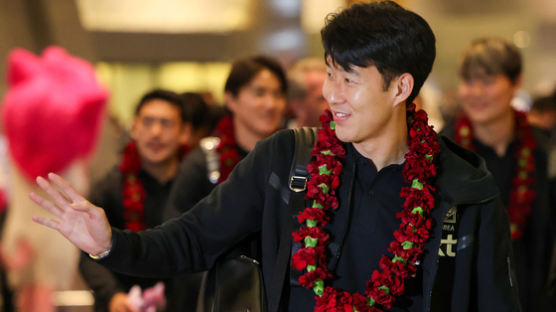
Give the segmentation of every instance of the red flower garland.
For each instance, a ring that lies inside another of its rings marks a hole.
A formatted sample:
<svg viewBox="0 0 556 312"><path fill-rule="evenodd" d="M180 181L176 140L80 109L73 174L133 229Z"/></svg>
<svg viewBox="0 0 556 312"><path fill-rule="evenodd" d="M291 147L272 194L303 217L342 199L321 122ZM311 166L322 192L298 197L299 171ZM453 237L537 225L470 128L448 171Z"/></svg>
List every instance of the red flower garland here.
<svg viewBox="0 0 556 312"><path fill-rule="evenodd" d="M124 211L123 212L123 217L125 221L125 228L137 232L146 229L143 201L146 195L146 192L141 182L137 176L141 168L141 162L136 142L130 141L127 145L124 150L122 161L120 165L120 170L124 182L122 191ZM181 160L189 153L190 149L186 146L182 145L179 150L179 156Z"/></svg>
<svg viewBox="0 0 556 312"><path fill-rule="evenodd" d="M219 153L220 161L220 176L217 183L219 184L226 180L233 169L241 159L237 150L238 146L237 146L232 118L230 116L226 116L220 120L216 128L216 134L220 137L220 142L217 148L217 152Z"/></svg>
<svg viewBox="0 0 556 312"><path fill-rule="evenodd" d="M298 215L298 220L302 226L298 231L292 234L294 241L304 243L304 248L299 249L292 257L292 264L297 270L307 270L299 279L300 284L308 288L312 288L317 296L314 311L343 311L378 312L385 308L390 309L397 297L405 293L405 280L410 277L414 277L416 272L416 263L420 258L432 224L429 214L434 207L434 195L435 189L430 183L436 175L436 168L434 161L440 151L434 130L427 123L427 114L422 110L415 112L415 104L408 107L409 149L402 173L406 182L411 183L411 187L403 187L399 196L405 197L402 211L395 216L402 220L399 229L394 232L394 239L388 249L393 257L384 255L379 263L380 270L375 270L367 284L364 294L342 291L324 284L325 280L332 278L332 273L327 270L326 252L329 236L323 228L331 220L327 213L339 207L336 191L340 184L339 176L343 167L340 159L346 157L342 143L335 135L335 125L329 110L320 117L323 127L318 130L318 139L311 154L317 158L307 166L311 176L306 197L313 199L312 206L307 208Z"/></svg>
<svg viewBox="0 0 556 312"><path fill-rule="evenodd" d="M533 153L536 143L532 131L525 114L514 110L516 123L517 143L515 154L518 166L517 165L515 176L512 181L512 187L510 194L509 202L507 207L510 223L511 236L514 241L522 236L532 210L532 205L536 195L533 186L535 180L534 173L534 167L535 161ZM472 141L474 137L470 120L465 116L461 116L456 125L455 141L470 150L475 151L475 147Z"/></svg>

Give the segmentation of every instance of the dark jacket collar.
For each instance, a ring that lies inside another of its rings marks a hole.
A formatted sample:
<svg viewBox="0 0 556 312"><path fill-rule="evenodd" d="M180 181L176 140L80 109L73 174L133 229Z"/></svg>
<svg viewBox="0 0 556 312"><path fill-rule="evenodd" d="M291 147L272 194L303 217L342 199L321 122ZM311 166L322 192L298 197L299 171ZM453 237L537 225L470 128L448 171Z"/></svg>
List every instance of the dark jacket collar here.
<svg viewBox="0 0 556 312"><path fill-rule="evenodd" d="M438 193L445 199L456 205L476 203L487 201L497 196L499 192L494 182L491 174L487 169L484 160L474 153L458 145L450 139L444 136L439 136L439 142L441 150L439 157L437 177L435 183Z"/></svg>

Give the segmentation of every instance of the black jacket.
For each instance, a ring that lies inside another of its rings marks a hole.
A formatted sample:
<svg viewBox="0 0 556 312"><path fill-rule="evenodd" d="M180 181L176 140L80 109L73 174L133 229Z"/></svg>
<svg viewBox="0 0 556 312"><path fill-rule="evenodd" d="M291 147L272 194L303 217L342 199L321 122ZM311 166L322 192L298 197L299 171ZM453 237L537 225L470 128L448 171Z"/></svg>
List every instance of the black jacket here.
<svg viewBox="0 0 556 312"><path fill-rule="evenodd" d="M522 237L511 242L515 257L515 270L519 286L521 303L524 312L534 312L551 311L555 309L547 303L547 278L553 237L550 230L551 214L551 203L549 197L549 187L547 161L547 142L540 129L532 127L533 134L537 144L533 153L535 161L534 166L535 182L533 186L536 196L531 208L531 214ZM510 164L502 162L503 165L497 164L498 157L486 162L494 166L490 169L494 176L498 175L498 186L502 194L506 194L502 201L508 202L511 182L501 178L506 174L513 178L517 165L515 154L515 141L509 145L507 153L512 157L513 162ZM446 127L441 133L453 138L455 131L455 127Z"/></svg>
<svg viewBox="0 0 556 312"><path fill-rule="evenodd" d="M167 212L174 215L166 215L171 217L178 216L182 213L191 209L196 203L209 194L216 185L209 181L206 162L206 156L201 148L197 147L187 156L181 164L178 172L175 178L168 200Z"/></svg>
<svg viewBox="0 0 556 312"><path fill-rule="evenodd" d="M282 131L263 141L238 165L227 181L217 187L191 210L177 219L171 220L161 226L139 234L113 229L113 249L110 255L101 262L119 271L147 276L166 275L182 272L205 270L213 265L216 259L235 244L250 234L259 233L262 241L262 256L261 260L265 289L273 289L274 278L287 273L287 269L275 273L275 265L282 229L289 229L291 218L284 199L288 197L287 183L294 149L293 131ZM439 173L435 183L437 190L436 206L431 215L435 223L422 260L423 311L430 311L433 303L441 311L447 311L449 305L452 311L520 311L517 291L512 266L512 257L507 216L500 202L496 188L481 159L446 139L440 139L441 151L439 162ZM460 212L458 235L462 243L458 245L455 267L451 277L442 279L446 285L435 285L443 221L450 207L456 207ZM453 289L453 295L449 301L436 297L432 287L442 287ZM342 182L341 188L351 184L348 178Z"/></svg>
<svg viewBox="0 0 556 312"><path fill-rule="evenodd" d="M155 278L141 278L113 272L95 262L83 253L80 258L79 269L86 283L93 291L95 302L95 312L108 311L109 303L112 297L119 292L127 293L133 285L138 285L144 288L151 287L161 279ZM100 181L93 186L89 200L104 209L111 226L121 229L125 228L124 212L122 191L123 187L123 178L118 166L114 166ZM146 197L144 201L144 209L146 226L150 228L161 224L164 220L164 207L173 181L161 184L154 178L144 171L140 171L138 177L146 191ZM197 295L186 282L192 279L197 287L200 282L200 276L194 276L187 280L180 278L164 280L168 311L181 311L183 306L188 306L195 303Z"/></svg>

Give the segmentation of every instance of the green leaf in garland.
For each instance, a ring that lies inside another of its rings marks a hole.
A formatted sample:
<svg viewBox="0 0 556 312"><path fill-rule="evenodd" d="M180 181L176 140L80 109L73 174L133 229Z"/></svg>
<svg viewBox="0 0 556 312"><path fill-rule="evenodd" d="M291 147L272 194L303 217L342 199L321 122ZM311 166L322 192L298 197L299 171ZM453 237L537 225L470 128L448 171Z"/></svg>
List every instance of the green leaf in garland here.
<svg viewBox="0 0 556 312"><path fill-rule="evenodd" d="M332 170L328 170L326 164L324 164L318 167L319 169L319 174L330 175L332 172Z"/></svg>
<svg viewBox="0 0 556 312"><path fill-rule="evenodd" d="M317 186L319 187L323 190L322 191L323 194L327 194L330 190L330 188L324 183L322 183Z"/></svg>
<svg viewBox="0 0 556 312"><path fill-rule="evenodd" d="M330 123L330 128L331 130L335 130L335 123L336 122L332 121Z"/></svg>
<svg viewBox="0 0 556 312"><path fill-rule="evenodd" d="M523 159L519 159L518 163L520 167L525 167L527 164L527 160Z"/></svg>
<svg viewBox="0 0 556 312"><path fill-rule="evenodd" d="M314 283L313 290L315 293L315 294L319 296L319 297L322 296L322 295L324 291L324 281L322 280L316 280Z"/></svg>
<svg viewBox="0 0 556 312"><path fill-rule="evenodd" d="M430 164L433 160L433 155L431 154L426 154L425 156L426 162L427 160Z"/></svg>
<svg viewBox="0 0 556 312"><path fill-rule="evenodd" d="M374 298L370 297L368 299L367 305L368 303L368 306L372 307L373 306L376 304L376 300Z"/></svg>
<svg viewBox="0 0 556 312"><path fill-rule="evenodd" d="M352 310L353 308L352 312L360 312L354 307L356 306L352 306Z"/></svg>
<svg viewBox="0 0 556 312"><path fill-rule="evenodd" d="M419 182L419 180L418 179L414 179L412 182L412 188L419 189L417 190L422 190L423 186L423 184Z"/></svg>
<svg viewBox="0 0 556 312"><path fill-rule="evenodd" d="M416 214L418 213L422 218L424 212L422 207L418 206L418 207L413 208L411 212L412 214Z"/></svg>
<svg viewBox="0 0 556 312"><path fill-rule="evenodd" d="M388 294L390 293L390 291L388 287L384 285L377 287L377 289L382 291L383 293Z"/></svg>
<svg viewBox="0 0 556 312"><path fill-rule="evenodd" d="M318 201L314 200L312 205L312 209L313 208L323 209L323 206L320 204L316 202Z"/></svg>
<svg viewBox="0 0 556 312"><path fill-rule="evenodd" d="M394 258L392 260L393 263L400 262L404 264L408 263L407 262L404 258L398 256L394 256Z"/></svg>
<svg viewBox="0 0 556 312"><path fill-rule="evenodd" d="M405 241L401 243L402 246L404 250L408 250L412 248L414 244L413 242L409 241Z"/></svg>
<svg viewBox="0 0 556 312"><path fill-rule="evenodd" d="M321 151L321 155L322 154L326 156L334 156L334 154L330 151L332 150L324 150L326 151Z"/></svg>
<svg viewBox="0 0 556 312"><path fill-rule="evenodd" d="M525 157L528 157L531 153L530 149L528 148L523 148L521 151L521 155Z"/></svg>
<svg viewBox="0 0 556 312"><path fill-rule="evenodd" d="M307 219L306 221L307 227L312 228L318 225L316 224L319 223L315 220Z"/></svg>
<svg viewBox="0 0 556 312"><path fill-rule="evenodd" d="M314 265L307 265L306 270L309 272L316 270L316 266Z"/></svg>
<svg viewBox="0 0 556 312"><path fill-rule="evenodd" d="M305 246L306 247L316 247L317 245L318 239L310 237L311 236L306 236L304 240Z"/></svg>

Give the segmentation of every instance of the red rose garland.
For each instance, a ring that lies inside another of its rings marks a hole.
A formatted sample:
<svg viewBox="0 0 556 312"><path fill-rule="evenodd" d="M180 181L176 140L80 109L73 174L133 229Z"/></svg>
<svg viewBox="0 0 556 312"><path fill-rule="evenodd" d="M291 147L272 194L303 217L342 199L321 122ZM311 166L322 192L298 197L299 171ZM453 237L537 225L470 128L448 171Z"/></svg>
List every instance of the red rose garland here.
<svg viewBox="0 0 556 312"><path fill-rule="evenodd" d="M217 148L217 152L219 153L220 161L220 176L217 183L219 184L226 180L233 169L241 159L238 153L233 123L231 116L226 116L220 120L216 128L216 135L220 138L220 142Z"/></svg>
<svg viewBox="0 0 556 312"><path fill-rule="evenodd" d="M517 162L516 174L512 181L512 187L508 204L507 209L509 217L511 234L513 240L519 239L523 235L523 231L527 224L531 211L533 202L536 196L533 186L535 180L534 175L534 167L535 161L533 153L536 143L530 126L524 113L515 111L517 139L517 145L515 155ZM456 125L455 141L468 149L474 151L475 147L472 142L474 137L470 120L465 116L461 116Z"/></svg>
<svg viewBox="0 0 556 312"><path fill-rule="evenodd" d="M124 211L123 212L123 217L125 221L125 228L137 232L146 229L143 201L146 195L145 189L137 176L141 168L141 162L136 142L130 141L124 149L123 158L119 168L124 182L122 191ZM189 152L190 150L186 145L180 146L179 155L180 159L183 159Z"/></svg>
<svg viewBox="0 0 556 312"><path fill-rule="evenodd" d="M299 279L300 284L308 288L312 288L317 296L314 311L361 311L376 312L391 308L397 297L405 293L405 280L410 277L414 277L416 272L416 263L420 258L432 224L429 214L434 207L434 196L435 188L431 186L431 181L436 175L436 167L434 161L440 151L434 130L427 123L427 114L421 110L416 112L413 103L408 109L409 149L402 173L406 182L411 183L411 187L403 187L400 194L405 200L402 211L395 216L401 220L400 228L394 232L394 239L387 250L394 256L383 255L379 263L380 270L375 270L367 283L365 293L350 293L325 285L325 280L332 278L332 273L328 271L326 252L329 236L323 228L330 221L329 212L339 207L336 191L340 184L339 177L343 167L340 159L345 157L345 151L341 142L334 133L335 126L330 111L326 111L320 118L323 126L318 132L318 140L311 155L317 158L307 166L311 176L306 197L312 199L312 206L306 208L297 216L302 228L292 234L295 242L303 242L304 246L293 255L292 264L297 270L307 270Z"/></svg>

